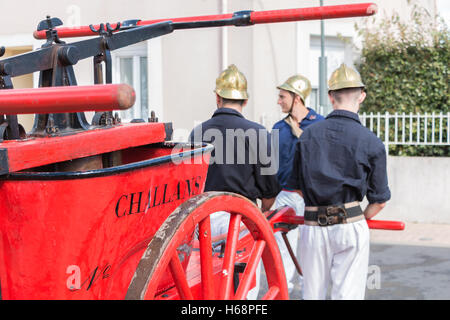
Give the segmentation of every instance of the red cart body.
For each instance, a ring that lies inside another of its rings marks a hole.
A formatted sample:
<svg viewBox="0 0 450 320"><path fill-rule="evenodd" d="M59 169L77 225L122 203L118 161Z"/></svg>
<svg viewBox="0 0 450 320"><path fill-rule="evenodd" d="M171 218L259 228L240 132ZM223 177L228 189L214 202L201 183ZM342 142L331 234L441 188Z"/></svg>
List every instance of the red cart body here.
<svg viewBox="0 0 450 320"><path fill-rule="evenodd" d="M201 146L189 151L182 151L172 154L174 145L162 143L120 150L123 164L113 168L93 170L86 172L22 172L11 175L0 183L0 233L0 275L3 299L123 299L132 276L147 244L161 225L175 208L191 197L203 192L211 147ZM189 165L175 163L181 155ZM39 138L34 143L40 143Z"/></svg>

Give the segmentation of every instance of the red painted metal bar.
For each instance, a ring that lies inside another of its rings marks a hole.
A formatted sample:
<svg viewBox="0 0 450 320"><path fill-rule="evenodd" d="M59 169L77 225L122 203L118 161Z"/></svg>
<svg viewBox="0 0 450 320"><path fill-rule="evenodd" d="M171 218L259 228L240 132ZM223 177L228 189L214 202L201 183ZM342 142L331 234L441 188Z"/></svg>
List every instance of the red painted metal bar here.
<svg viewBox="0 0 450 320"><path fill-rule="evenodd" d="M400 231L405 229L405 223L400 221L391 221L375 220L369 219L371 220L367 220L368 225L370 229L396 230ZM278 222L282 222L290 224L299 225L304 224L304 217L298 216L283 216Z"/></svg>
<svg viewBox="0 0 450 320"><path fill-rule="evenodd" d="M90 111L96 111L123 110L132 107L135 101L135 93L132 87L126 84L109 84L105 85L73 86L20 89L0 90L0 114L24 114L47 113L60 113Z"/></svg>
<svg viewBox="0 0 450 320"><path fill-rule="evenodd" d="M370 16L377 13L377 5L372 3L364 3L362 4L344 5L328 6L307 8L279 10L268 11L252 12L251 17L251 22L256 24L263 23L271 23L295 21L316 20L327 19L344 18L366 16Z"/></svg>
<svg viewBox="0 0 450 320"><path fill-rule="evenodd" d="M221 279L221 283L219 295L220 295L219 299L230 300L233 292L233 280L234 266L236 258L236 253L238 241L239 234L239 230L242 216L238 214L231 216L230 220L226 245L225 250L222 270L220 275Z"/></svg>
<svg viewBox="0 0 450 320"><path fill-rule="evenodd" d="M8 172L15 172L30 168L46 165L52 163L60 162L114 151L164 141L166 136L164 123L136 123L132 124L125 124L107 129L96 129L60 137L35 138L19 141L3 141L2 148L7 149L8 161Z"/></svg>
<svg viewBox="0 0 450 320"><path fill-rule="evenodd" d="M181 299L186 300L193 300L193 296L188 283L185 272L179 259L177 253L175 253L172 258L169 264L170 271L172 275L175 284L177 288L180 295Z"/></svg>
<svg viewBox="0 0 450 320"><path fill-rule="evenodd" d="M274 300L277 296L279 292L279 288L276 286L271 286L268 291L262 298L262 300Z"/></svg>
<svg viewBox="0 0 450 320"><path fill-rule="evenodd" d="M405 224L404 222L396 221L392 221L372 220L367 220L368 225L370 229L374 229L391 230L396 230L401 231L405 229Z"/></svg>
<svg viewBox="0 0 450 320"><path fill-rule="evenodd" d="M249 24L273 23L297 21L343 18L369 16L376 14L378 9L377 5L373 3L362 3L360 4L351 4L330 6L290 9L263 11L257 11L251 12ZM175 23L182 22L188 22L211 21L231 19L234 14L222 14L218 15L210 15L189 17L171 18L140 21L136 24L139 26L152 24L165 21L171 21ZM91 36L98 34L92 32L88 25L78 27L60 27L56 29L60 38L70 37ZM45 31L37 31L33 33L36 39L45 39ZM117 24L112 24L111 27L115 28ZM98 29L100 25L95 25L94 28Z"/></svg>

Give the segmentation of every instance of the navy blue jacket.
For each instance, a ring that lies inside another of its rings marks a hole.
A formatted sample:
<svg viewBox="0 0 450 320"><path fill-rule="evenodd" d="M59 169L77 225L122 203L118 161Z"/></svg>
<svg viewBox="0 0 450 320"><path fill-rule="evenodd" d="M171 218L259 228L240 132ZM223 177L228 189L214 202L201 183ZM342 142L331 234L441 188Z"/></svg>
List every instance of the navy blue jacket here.
<svg viewBox="0 0 450 320"><path fill-rule="evenodd" d="M295 149L298 139L292 132L291 128L287 122L284 119L274 124L272 131L273 134L274 130L279 130L279 169L277 174L278 180L280 184L283 188L286 188L287 181L292 171ZM319 121L324 120L324 117L318 114L312 109L308 108L309 112L299 125L300 129L304 130L311 125Z"/></svg>
<svg viewBox="0 0 450 320"><path fill-rule="evenodd" d="M340 204L363 200L366 195L369 203L383 203L389 200L391 195L388 185L386 162L386 153L384 145L378 137L362 125L357 114L343 110L334 110L327 118L304 131L296 147L292 173L287 184L289 188L302 190L306 206L323 206Z"/></svg>
<svg viewBox="0 0 450 320"><path fill-rule="evenodd" d="M215 111L211 119L204 122L193 130L189 138L190 142L204 142L213 144L215 148L212 153L205 185L205 191L227 191L240 194L253 201L263 198L274 198L281 190L276 175L276 166L270 158L271 146L271 138L269 132L259 124L245 119L242 114L235 110L228 108L220 108ZM271 169L272 165L275 169Z"/></svg>

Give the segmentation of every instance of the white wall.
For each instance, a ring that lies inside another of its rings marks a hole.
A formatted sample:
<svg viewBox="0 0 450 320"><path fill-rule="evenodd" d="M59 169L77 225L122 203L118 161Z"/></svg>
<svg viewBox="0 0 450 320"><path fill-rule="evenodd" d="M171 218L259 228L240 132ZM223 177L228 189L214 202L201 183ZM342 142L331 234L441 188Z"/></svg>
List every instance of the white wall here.
<svg viewBox="0 0 450 320"><path fill-rule="evenodd" d="M412 222L450 224L450 158L414 157L396 157L390 156L388 159L388 176L392 197L385 208L376 218L382 220L398 220Z"/></svg>

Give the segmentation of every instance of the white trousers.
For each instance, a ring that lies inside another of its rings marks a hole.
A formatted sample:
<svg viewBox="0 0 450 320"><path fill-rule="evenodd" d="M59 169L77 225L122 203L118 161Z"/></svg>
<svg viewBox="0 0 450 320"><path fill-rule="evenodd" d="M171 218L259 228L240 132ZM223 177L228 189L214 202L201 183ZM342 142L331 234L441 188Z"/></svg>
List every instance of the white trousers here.
<svg viewBox="0 0 450 320"><path fill-rule="evenodd" d="M287 248L280 232L276 232L275 236L281 255L286 276L289 293L291 294L294 288L294 277L297 272L294 264ZM305 206L303 198L299 194L295 192L290 192L282 190L278 195L273 206L273 209L276 209L282 206L287 206L291 207L295 210L297 215L302 216L304 215L304 210ZM295 228L297 229L292 230L287 233L287 237L292 249L294 253L297 253L297 246L299 239L299 228ZM302 279L300 278L300 284Z"/></svg>
<svg viewBox="0 0 450 320"><path fill-rule="evenodd" d="M331 283L331 300L364 300L368 270L370 237L369 228L365 219L354 223L340 224L326 227L314 226L302 226L300 234L300 263L303 273L303 300L322 300L326 299L328 287Z"/></svg>

